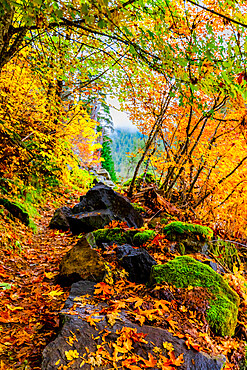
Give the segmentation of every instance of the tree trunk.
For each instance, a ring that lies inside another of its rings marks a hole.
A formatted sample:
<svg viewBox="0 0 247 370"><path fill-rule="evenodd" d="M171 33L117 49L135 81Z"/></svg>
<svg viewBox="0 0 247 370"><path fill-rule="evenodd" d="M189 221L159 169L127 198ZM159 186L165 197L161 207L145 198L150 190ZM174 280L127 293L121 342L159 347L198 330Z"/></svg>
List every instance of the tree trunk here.
<svg viewBox="0 0 247 370"><path fill-rule="evenodd" d="M5 65L7 64L19 49L21 46L25 36L27 32L27 28L24 28L20 31L15 33L14 28L12 24L15 11L14 7L10 3L8 0L2 1L1 0L0 19L0 73Z"/></svg>

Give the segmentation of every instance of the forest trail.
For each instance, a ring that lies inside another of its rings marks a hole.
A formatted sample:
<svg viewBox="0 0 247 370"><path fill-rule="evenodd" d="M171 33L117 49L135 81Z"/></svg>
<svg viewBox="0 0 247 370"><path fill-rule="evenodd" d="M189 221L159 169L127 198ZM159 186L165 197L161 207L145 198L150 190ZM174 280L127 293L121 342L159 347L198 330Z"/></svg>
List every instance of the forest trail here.
<svg viewBox="0 0 247 370"><path fill-rule="evenodd" d="M36 370L40 369L42 353L43 348L53 339L59 326L59 319L58 315L68 294L68 289L63 289L58 285L56 285L54 276L58 274L59 264L63 256L72 245L75 239L71 234L48 229L49 222L54 212L54 204L50 202L40 210L40 217L35 220L37 227L35 232L19 223L17 224L5 217L5 235L15 241L15 248L4 249L0 250L0 279L1 283L0 300L0 370L18 370ZM69 206L74 200L67 200ZM20 243L20 236L23 236Z"/></svg>

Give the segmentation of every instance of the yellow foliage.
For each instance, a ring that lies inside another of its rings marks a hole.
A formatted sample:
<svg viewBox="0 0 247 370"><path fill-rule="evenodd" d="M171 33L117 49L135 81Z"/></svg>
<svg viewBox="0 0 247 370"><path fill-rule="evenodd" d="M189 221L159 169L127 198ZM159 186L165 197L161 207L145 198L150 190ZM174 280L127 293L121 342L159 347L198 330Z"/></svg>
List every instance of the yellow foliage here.
<svg viewBox="0 0 247 370"><path fill-rule="evenodd" d="M89 166L98 161L94 154L99 146L97 139L98 135L95 129L96 123L90 117L81 103L75 99L66 101L60 99L55 80L49 80L43 70L36 73L26 59L27 53L32 60L32 51L29 49L29 54L26 52L11 61L3 70L0 77L0 185L6 189L14 192L23 186L40 183L44 185L52 185L58 181L65 183L71 182L71 172L78 173L78 165ZM81 163L79 157L83 158Z"/></svg>

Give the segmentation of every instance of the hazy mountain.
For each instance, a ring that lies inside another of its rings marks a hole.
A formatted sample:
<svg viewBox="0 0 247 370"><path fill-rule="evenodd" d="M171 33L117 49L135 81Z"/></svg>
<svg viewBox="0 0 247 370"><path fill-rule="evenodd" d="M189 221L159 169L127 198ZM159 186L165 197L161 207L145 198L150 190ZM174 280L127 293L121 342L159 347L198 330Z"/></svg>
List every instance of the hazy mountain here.
<svg viewBox="0 0 247 370"><path fill-rule="evenodd" d="M145 136L136 130L136 132L121 128L113 130L115 131L109 135L112 141L111 144L112 157L114 161L115 165L115 170L117 175L120 180L132 177L135 166L139 158L138 151L139 148L143 148L145 144ZM132 153L138 154L136 157L130 157L127 155Z"/></svg>

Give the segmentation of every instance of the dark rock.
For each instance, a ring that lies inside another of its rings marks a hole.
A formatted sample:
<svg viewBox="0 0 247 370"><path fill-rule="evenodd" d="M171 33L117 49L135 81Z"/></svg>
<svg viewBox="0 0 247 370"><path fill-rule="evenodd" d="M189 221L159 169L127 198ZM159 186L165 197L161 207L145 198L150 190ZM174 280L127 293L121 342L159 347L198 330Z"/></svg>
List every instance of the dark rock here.
<svg viewBox="0 0 247 370"><path fill-rule="evenodd" d="M137 249L127 244L123 244L125 245L119 246L115 249L116 255L120 265L124 268L129 275L128 280L140 284L144 284L148 282L150 277L152 266L157 264L153 258L145 249L139 248Z"/></svg>
<svg viewBox="0 0 247 370"><path fill-rule="evenodd" d="M127 222L128 226L137 228L143 226L143 220L139 213L135 211L129 200L109 187L100 183L90 189L86 195L87 204L95 210L100 209L109 209L112 213L115 220L119 220Z"/></svg>
<svg viewBox="0 0 247 370"><path fill-rule="evenodd" d="M77 281L82 280L102 281L105 273L105 264L103 259L99 256L98 252L94 249L92 247L87 240L85 236L78 241L78 243L70 250L69 250L63 258L60 265L60 272L57 278L58 283L63 286L68 286Z"/></svg>
<svg viewBox="0 0 247 370"><path fill-rule="evenodd" d="M217 263L210 260L203 260L205 261L200 261L203 263L209 266L210 267L216 272L223 275L224 273L225 275L225 270L218 264Z"/></svg>
<svg viewBox="0 0 247 370"><path fill-rule="evenodd" d="M134 209L129 200L109 187L101 183L96 184L88 193L80 198L80 203L74 206L72 210L64 207L56 211L50 224L50 227L68 229L68 223L73 234L79 234L83 232L90 232L102 228L114 220L126 222L129 227L137 228L143 226L143 217Z"/></svg>
<svg viewBox="0 0 247 370"><path fill-rule="evenodd" d="M72 212L71 208L67 207L61 207L55 211L54 215L51 220L49 226L50 228L54 229L65 230L63 231L69 230L70 226L68 219L68 217L72 216Z"/></svg>
<svg viewBox="0 0 247 370"><path fill-rule="evenodd" d="M88 370L92 368L100 370L112 368L112 364L103 365L90 365L86 363L80 367L84 355L86 360L88 357L87 352L91 353L95 353L99 344L105 347L109 352L113 351L106 346L109 341L116 342L118 337L117 330L121 330L124 327L136 329L138 333L146 334L145 340L149 343L135 343L132 352L146 359L148 358L148 353L154 354L153 350L155 346L162 349L164 342L171 343L174 348L175 355L176 357L183 353L184 363L178 368L182 370L222 370L225 360L224 356L212 357L205 353L196 351L192 349L187 348L184 340L174 336L166 330L160 328L144 325L141 327L133 323L127 318L127 314L122 310L119 318L112 327L109 325L105 316L102 312L103 304L96 307L90 304L90 300L87 304L80 305L80 298L74 302L75 297L82 297L87 294L91 295L94 287L94 283L86 281L80 281L72 286L70 295L61 314L64 323L61 331L57 338L47 346L43 352L42 370L57 370L59 365L62 368L70 363L69 368L73 370L81 369ZM84 319L96 309L99 312L94 315L102 321L95 322L96 327L92 327ZM66 356L66 351L77 351L79 357L70 362ZM110 332L105 337L105 342L102 344L102 336L106 331ZM68 338L74 338L72 346L69 343ZM74 311L72 315L68 312L73 307ZM151 367L155 370L158 367ZM99 339L92 339L97 337Z"/></svg>
<svg viewBox="0 0 247 370"><path fill-rule="evenodd" d="M80 213L76 215L71 215L66 218L69 223L71 231L74 235L77 235L84 232L88 233L94 230L100 229L109 224L114 218L110 210L106 209L84 213Z"/></svg>
<svg viewBox="0 0 247 370"><path fill-rule="evenodd" d="M0 198L0 205L3 205L14 217L18 219L24 224L27 226L29 225L29 216L27 212L21 206L6 199L2 198L1 200Z"/></svg>
<svg viewBox="0 0 247 370"><path fill-rule="evenodd" d="M85 196L81 196L80 198L80 202L73 207L72 212L74 214L76 214L84 212L88 212L93 211L93 208L88 205L87 202L86 198Z"/></svg>

